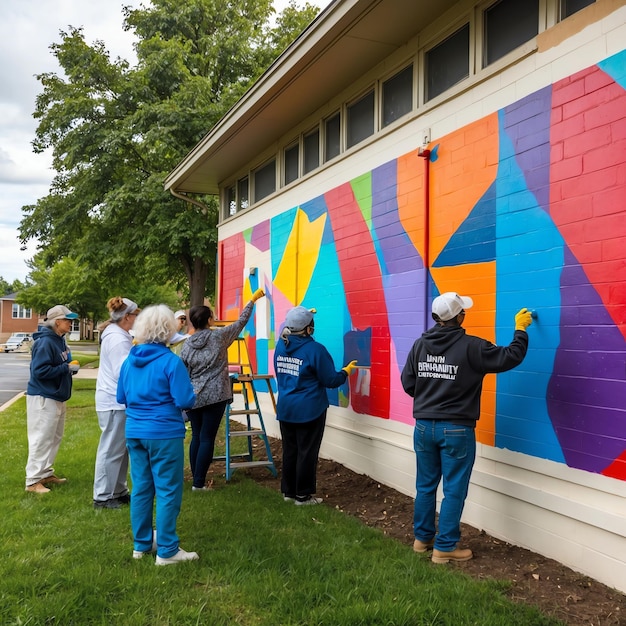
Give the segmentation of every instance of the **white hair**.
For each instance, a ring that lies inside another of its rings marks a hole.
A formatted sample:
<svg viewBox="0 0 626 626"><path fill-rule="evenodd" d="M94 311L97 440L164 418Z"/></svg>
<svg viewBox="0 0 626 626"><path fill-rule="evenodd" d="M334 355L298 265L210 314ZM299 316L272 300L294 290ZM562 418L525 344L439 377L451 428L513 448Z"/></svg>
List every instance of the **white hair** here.
<svg viewBox="0 0 626 626"><path fill-rule="evenodd" d="M140 344L157 343L167 344L176 331L177 325L172 311L167 305L163 304L148 306L140 312L133 327L136 343Z"/></svg>

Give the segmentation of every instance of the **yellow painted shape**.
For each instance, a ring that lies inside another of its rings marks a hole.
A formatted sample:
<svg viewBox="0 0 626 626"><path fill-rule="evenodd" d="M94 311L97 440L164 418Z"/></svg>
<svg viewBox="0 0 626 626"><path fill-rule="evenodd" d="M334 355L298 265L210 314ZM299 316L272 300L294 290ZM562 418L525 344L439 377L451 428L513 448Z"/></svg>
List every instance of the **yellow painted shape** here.
<svg viewBox="0 0 626 626"><path fill-rule="evenodd" d="M467 311L463 326L469 334L478 336L495 343L496 289L496 262L461 265L453 267L431 268L432 277L440 293L454 291L473 298L474 304L472 308ZM490 374L485 377L483 384L483 390L481 400L481 415L476 427L476 438L481 444L495 446L496 398L496 374Z"/></svg>
<svg viewBox="0 0 626 626"><path fill-rule="evenodd" d="M275 286L292 301L294 305L299 305L303 300L308 289L319 255L327 214L323 215L311 222L305 212L298 208L283 256L273 281Z"/></svg>

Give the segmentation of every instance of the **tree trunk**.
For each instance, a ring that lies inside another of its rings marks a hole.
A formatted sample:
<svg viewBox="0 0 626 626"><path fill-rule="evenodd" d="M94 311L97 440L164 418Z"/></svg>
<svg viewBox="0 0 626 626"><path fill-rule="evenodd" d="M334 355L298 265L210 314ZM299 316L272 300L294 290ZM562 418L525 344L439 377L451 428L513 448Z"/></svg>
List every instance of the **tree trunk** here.
<svg viewBox="0 0 626 626"><path fill-rule="evenodd" d="M190 295L190 307L204 304L206 290L206 286L209 269L208 263L197 257L192 259L184 259L183 262L189 283Z"/></svg>

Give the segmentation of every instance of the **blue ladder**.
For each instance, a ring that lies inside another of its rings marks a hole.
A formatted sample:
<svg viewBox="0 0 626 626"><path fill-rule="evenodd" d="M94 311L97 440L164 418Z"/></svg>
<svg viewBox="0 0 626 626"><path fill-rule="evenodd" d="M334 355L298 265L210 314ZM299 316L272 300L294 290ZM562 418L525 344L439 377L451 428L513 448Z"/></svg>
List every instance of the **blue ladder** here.
<svg viewBox="0 0 626 626"><path fill-rule="evenodd" d="M227 405L225 425L225 456L216 458L216 460L225 460L226 470L226 481L229 481L234 471L239 468L254 467L267 467L276 478L277 472L273 459L268 438L266 432L256 389L254 384L255 380L266 381L275 412L276 405L271 383L272 376L264 375L233 373L230 377L234 394L242 394L244 409L234 409L232 403ZM264 442L267 460L253 460L253 437L258 437ZM247 453L233 454L231 450L231 437L247 437ZM230 416L246 416L245 430L230 430ZM258 415L259 427L253 427L251 418Z"/></svg>

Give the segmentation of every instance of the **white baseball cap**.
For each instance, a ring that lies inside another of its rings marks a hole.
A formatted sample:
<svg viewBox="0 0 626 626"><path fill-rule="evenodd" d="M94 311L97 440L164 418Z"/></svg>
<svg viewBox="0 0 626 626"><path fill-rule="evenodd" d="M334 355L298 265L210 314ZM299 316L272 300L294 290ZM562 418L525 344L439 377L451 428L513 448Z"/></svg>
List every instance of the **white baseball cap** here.
<svg viewBox="0 0 626 626"><path fill-rule="evenodd" d="M448 321L456 317L463 310L471 308L473 304L472 298L465 296L461 296L455 292L445 292L434 299L432 303L432 313L438 317L442 321Z"/></svg>

